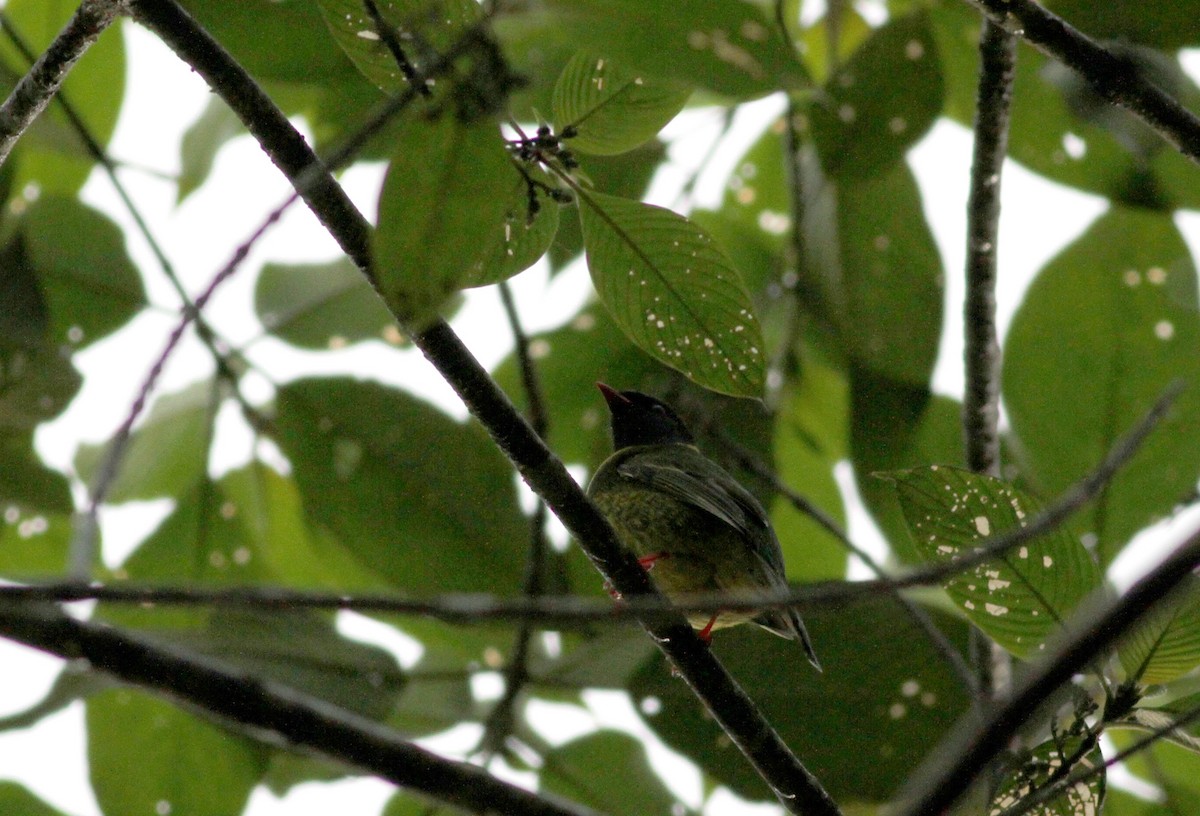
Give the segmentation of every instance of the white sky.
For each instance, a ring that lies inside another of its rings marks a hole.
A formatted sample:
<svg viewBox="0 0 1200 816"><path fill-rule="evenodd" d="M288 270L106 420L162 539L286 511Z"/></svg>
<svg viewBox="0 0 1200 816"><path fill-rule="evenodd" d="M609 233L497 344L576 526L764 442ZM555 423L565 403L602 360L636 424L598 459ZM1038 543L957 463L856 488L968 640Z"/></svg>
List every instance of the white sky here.
<svg viewBox="0 0 1200 816"><path fill-rule="evenodd" d="M176 209L174 184L144 173L126 170L120 175L191 292L197 293L263 217L288 195L287 184L249 138L240 138L221 151L209 183ZM38 432L38 447L56 467L68 468L78 442L105 440L124 418L134 394L176 320L176 299L140 238L130 237L130 251L148 280L151 301L167 310L141 316L131 326L76 357L86 377L84 390L63 417ZM141 28L126 26L130 68L126 105L110 150L115 157L170 174L178 170L178 139L209 99L202 81ZM1103 200L1053 185L1010 163L1005 169L1000 242L999 328L1003 334L1032 274L1102 211ZM943 121L910 153L910 160L922 184L926 210L948 271L946 330L934 379L937 392L961 396L962 266L970 143L967 131ZM20 780L53 805L75 816L99 816L87 784L82 735L82 706L78 704L27 731L0 735L0 776ZM426 396L459 417L465 413L456 397L416 352L400 352L375 344L336 354L310 355L269 340L254 345L249 353L282 381L304 373L347 371L397 384ZM259 325L250 310L255 270L266 260L312 262L336 257L338 250L305 208L295 206L210 306L207 315L221 333L238 344L256 337ZM260 789L253 797L250 816L322 814L332 812L377 813L393 788L369 779L302 787L282 802ZM534 269L513 281L527 331L545 329L572 313L588 294L586 275L579 269L548 284L544 270ZM60 666L58 661L0 640L0 715L20 710L39 699ZM455 325L486 365L506 355L510 342L494 292L473 292ZM106 512L106 559L116 561L162 518L167 506L161 503ZM586 728L592 716L614 726L644 730L620 695L591 694L592 714L554 710L554 717ZM170 392L210 370L206 353L194 342L186 344L169 364L159 392ZM681 138L673 152L685 167L697 154L696 145L713 135L712 116L701 112L668 128L667 135ZM231 413L220 425L225 443L213 461L219 471L245 460L248 442ZM377 166L348 173L345 184L363 212L373 215L380 174ZM84 197L134 233L107 180L97 172ZM731 146L704 177L698 191L701 202L717 200L725 175L741 153ZM731 143L748 146L779 102L770 100L754 105ZM406 664L414 659L412 647L380 625L360 622L354 632L397 649ZM670 774L686 802L695 805L701 796L698 775L676 765ZM680 180L669 173L653 188L652 199L669 205ZM1180 219L1194 252L1200 247L1200 218L1189 216ZM858 513L851 521L851 535L858 541L873 541L869 523ZM269 385L250 383L251 398L268 398ZM666 749L654 748L655 757L665 762ZM446 745L464 744L461 733ZM497 690L495 678L480 682Z"/></svg>

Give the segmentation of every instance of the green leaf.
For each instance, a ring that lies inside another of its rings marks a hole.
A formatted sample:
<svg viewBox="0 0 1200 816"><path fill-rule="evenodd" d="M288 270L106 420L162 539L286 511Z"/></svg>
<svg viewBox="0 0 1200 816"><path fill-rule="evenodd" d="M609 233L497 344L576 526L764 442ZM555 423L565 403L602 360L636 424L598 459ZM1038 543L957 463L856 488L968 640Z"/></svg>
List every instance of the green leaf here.
<svg viewBox="0 0 1200 816"><path fill-rule="evenodd" d="M255 287L254 306L259 319L268 331L295 346L316 350L339 349L349 344L372 339L396 341L401 338L394 319L358 268L344 257L328 263L294 265L269 263L264 266Z"/></svg>
<svg viewBox="0 0 1200 816"><path fill-rule="evenodd" d="M159 398L144 421L133 431L119 465L119 469L106 496L106 501L114 503L182 495L206 475L210 429L215 408L212 383L205 381L193 384L182 391ZM81 445L75 459L75 468L85 481L92 484L108 454L112 442L100 445Z"/></svg>
<svg viewBox="0 0 1200 816"><path fill-rule="evenodd" d="M385 179L379 202L378 225L374 242L374 262L380 290L393 311L406 321L418 324L434 316L438 307L469 278L472 268L484 258L489 248L478 236L502 228L515 172L494 122L464 123L445 115L436 121L413 120L403 129Z"/></svg>
<svg viewBox="0 0 1200 816"><path fill-rule="evenodd" d="M11 507L13 513L19 515L20 511L27 511L68 514L74 509L69 483L64 475L48 467L42 462L33 449L31 434L0 434L0 506ZM10 523L6 514L5 521Z"/></svg>
<svg viewBox="0 0 1200 816"><path fill-rule="evenodd" d="M1005 775L1002 779L992 801L988 816L998 816L1019 803L1024 797L1066 774L1098 769L1086 782L1078 782L1064 789L1060 795L1025 811L1033 816L1090 816L1101 813L1106 794L1105 759L1098 744L1083 755L1075 759L1083 744L1079 737L1063 738L1061 745L1052 740L1042 743L1022 758L1022 764Z"/></svg>
<svg viewBox="0 0 1200 816"><path fill-rule="evenodd" d="M1116 208L1104 216L1046 266L1031 285L1007 335L1002 385L1005 403L1027 464L1025 474L1045 495L1059 494L1096 467L1119 437L1133 427L1173 381L1182 380L1188 387L1129 463L1122 467L1082 518L1082 529L1095 535L1100 563L1106 566L1137 531L1171 511L1178 499L1193 489L1200 471L1200 314L1197 310L1197 277L1190 254L1170 216Z"/></svg>
<svg viewBox="0 0 1200 816"><path fill-rule="evenodd" d="M71 517L67 515L47 515L37 511L25 512L11 506L4 509L3 524L0 524L0 575L9 580L50 579L61 577L68 564L68 550L73 528Z"/></svg>
<svg viewBox="0 0 1200 816"><path fill-rule="evenodd" d="M86 704L87 750L92 788L103 812L111 814L158 813L166 809L175 814L240 814L265 768L267 749L160 700L135 691L120 689L93 696Z"/></svg>
<svg viewBox="0 0 1200 816"><path fill-rule="evenodd" d="M56 344L46 344L33 346L11 345L0 342L0 432L27 431L61 413L78 392L82 384L82 377L75 368L65 350Z"/></svg>
<svg viewBox="0 0 1200 816"><path fill-rule="evenodd" d="M212 96L201 114L183 134L180 147L180 171L177 181L176 205L182 203L188 196L202 185L208 177L217 154L223 145L246 130L238 118L219 96Z"/></svg>
<svg viewBox="0 0 1200 816"><path fill-rule="evenodd" d="M23 238L19 235L6 243L0 251L0 260L4 273L0 278L0 300L6 305L0 312L0 347L35 347L44 345L48 338L50 323L49 308Z"/></svg>
<svg viewBox="0 0 1200 816"><path fill-rule="evenodd" d="M1200 579L1192 577L1171 596L1170 600L1159 605L1149 616L1145 617L1121 644L1118 653L1122 666L1128 675L1145 685L1165 683L1184 675L1200 664Z"/></svg>
<svg viewBox="0 0 1200 816"><path fill-rule="evenodd" d="M632 71L692 85L696 84L730 97L747 98L786 88L804 87L809 81L790 44L785 42L776 24L757 5L739 0L708 0L702 3L681 4L664 0L549 0L550 19L576 41L578 47L627 66Z"/></svg>
<svg viewBox="0 0 1200 816"><path fill-rule="evenodd" d="M238 62L257 78L304 84L330 84L357 74L355 68L342 52L332 46L331 38L316 4L307 0L183 0L182 4L192 16L230 52Z"/></svg>
<svg viewBox="0 0 1200 816"><path fill-rule="evenodd" d="M632 736L614 731L598 731L557 747L545 755L540 780L543 789L605 813L644 816L671 816L676 813L676 801L650 766L644 745Z"/></svg>
<svg viewBox="0 0 1200 816"><path fill-rule="evenodd" d="M381 16L391 28L404 51L406 58L419 73L432 54L447 51L465 31L479 20L481 13L479 5L475 0L377 0L376 6ZM378 33L375 23L367 13L362 0L318 0L317 5L336 42L367 79L385 91L393 92L407 89L407 82L398 65L395 57Z"/></svg>
<svg viewBox="0 0 1200 816"><path fill-rule="evenodd" d="M172 640L197 651L238 667L254 676L273 680L367 718L381 720L391 714L407 680L392 656L381 648L352 641L338 634L331 616L301 611L237 610L216 610L204 630L172 633Z"/></svg>
<svg viewBox="0 0 1200 816"><path fill-rule="evenodd" d="M40 700L23 710L0 718L0 731L29 728L49 716L56 714L76 702L92 695L115 687L120 683L108 674L94 670L90 665L81 665L79 661L69 661L64 664L53 684Z"/></svg>
<svg viewBox="0 0 1200 816"><path fill-rule="evenodd" d="M494 229L483 244L485 248L484 255L469 272L462 285L469 288L497 283L506 280L533 265L546 253L559 228L561 204L541 190L535 190L536 210L531 213L530 185L523 176L514 176L503 223ZM539 168L530 166L525 168L531 179L554 187L555 183L551 177Z"/></svg>
<svg viewBox="0 0 1200 816"><path fill-rule="evenodd" d="M22 816L65 816L62 812L50 806L16 782L6 781L0 781L0 812Z"/></svg>
<svg viewBox="0 0 1200 816"><path fill-rule="evenodd" d="M841 293L832 297L843 301L840 317L844 345L858 366L897 381L923 385L929 381L936 358L942 327L944 275L939 251L923 213L919 189L910 169L900 163L872 178L848 179L835 186Z"/></svg>
<svg viewBox="0 0 1200 816"><path fill-rule="evenodd" d="M633 342L657 360L677 370L701 386L735 396L759 397L763 391L765 363L761 331L742 280L724 253L706 233L688 219L663 208L598 193L581 193L580 212L588 264L598 296Z"/></svg>
<svg viewBox="0 0 1200 816"><path fill-rule="evenodd" d="M1046 641L1061 630L1076 607L1103 582L1091 554L1067 531L1061 528L1031 540L1007 554L949 578L943 583L950 597L980 629L1018 657L1029 658L1045 647ZM952 467L934 465L924 468L892 473L885 476L894 482L917 550L929 563L947 562L972 552L981 540L1027 523L1042 509L1035 500L999 479Z"/></svg>
<svg viewBox="0 0 1200 816"><path fill-rule="evenodd" d="M683 108L691 94L691 88L656 81L626 70L612 61L580 51L567 63L554 89L553 101L554 115L559 134L569 126L578 132L566 143L569 148L585 153L612 155L627 152L650 140Z"/></svg>
<svg viewBox="0 0 1200 816"><path fill-rule="evenodd" d="M47 305L50 321L50 340L74 347L85 346L113 332L131 320L147 303L140 275L127 254L124 235L120 227L105 215L71 198L44 195L30 206L21 222L29 262L37 274Z"/></svg>
<svg viewBox="0 0 1200 816"><path fill-rule="evenodd" d="M631 676L655 651L654 645L641 631L628 628L613 628L583 639L556 659L546 661L546 666L531 665L531 670L539 677L545 679L548 685L571 689L602 688L623 689L627 687Z"/></svg>
<svg viewBox="0 0 1200 816"><path fill-rule="evenodd" d="M824 606L801 611L825 670L821 675L806 664L796 643L780 639L749 626L716 634L713 649L776 729L835 800L842 804L888 802L912 772L912 759L939 741L970 703L962 685L936 650L891 599L880 598L839 608ZM738 752L685 685L672 676L667 662L658 653L649 656L630 684L630 693L650 727L670 746L697 762L704 772L746 798L774 801L760 777ZM957 648L965 648L967 624L942 613L930 612L931 618Z"/></svg>
<svg viewBox="0 0 1200 816"><path fill-rule="evenodd" d="M290 383L277 393L277 441L289 459L310 518L333 532L364 568L386 578L396 586L428 592L456 590L513 593L522 585L521 558L528 535L527 525L517 506L511 467L477 426L458 424L430 406L402 392L371 383L342 379L311 379Z"/></svg>
<svg viewBox="0 0 1200 816"><path fill-rule="evenodd" d="M937 44L926 12L893 19L875 31L826 85L811 109L811 130L823 167L829 175L871 177L902 158L907 149L918 141L931 126L942 110L943 84Z"/></svg>
<svg viewBox="0 0 1200 816"><path fill-rule="evenodd" d="M11 158L19 165L11 189L21 191L31 184L43 195L63 195L72 198L85 183L95 164L95 158L59 105L51 104L35 121ZM58 95L69 102L91 136L103 147L113 134L124 96L126 67L122 29L123 21L118 19L87 50L71 68ZM5 5L6 24L19 34L34 54L42 54L58 35L78 8L78 4L67 0L13 0ZM0 46L0 58L4 65L3 73L14 79L26 73L31 65L6 36ZM5 96L11 90L10 79L1 81Z"/></svg>

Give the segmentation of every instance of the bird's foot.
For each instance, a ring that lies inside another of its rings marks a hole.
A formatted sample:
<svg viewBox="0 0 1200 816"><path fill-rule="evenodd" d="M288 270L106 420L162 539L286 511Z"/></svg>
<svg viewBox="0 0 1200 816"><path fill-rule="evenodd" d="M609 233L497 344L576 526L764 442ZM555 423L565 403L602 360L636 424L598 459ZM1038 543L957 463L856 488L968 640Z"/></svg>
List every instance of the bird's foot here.
<svg viewBox="0 0 1200 816"><path fill-rule="evenodd" d="M639 556L638 563L648 572L653 569L656 563L660 560L668 557L668 553L655 553L640 557Z"/></svg>

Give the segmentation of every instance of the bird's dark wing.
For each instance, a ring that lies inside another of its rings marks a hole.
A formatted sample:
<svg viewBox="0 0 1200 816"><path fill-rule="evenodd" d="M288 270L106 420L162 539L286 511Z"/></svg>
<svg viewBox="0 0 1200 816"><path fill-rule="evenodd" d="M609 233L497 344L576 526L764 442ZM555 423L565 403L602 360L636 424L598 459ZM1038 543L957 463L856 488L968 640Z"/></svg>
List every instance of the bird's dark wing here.
<svg viewBox="0 0 1200 816"><path fill-rule="evenodd" d="M648 453L630 458L618 467L619 474L626 479L643 484L711 514L745 535L757 540L765 531L770 535L770 527L765 511L755 498L723 469L693 448L673 445L674 450L666 457Z"/></svg>

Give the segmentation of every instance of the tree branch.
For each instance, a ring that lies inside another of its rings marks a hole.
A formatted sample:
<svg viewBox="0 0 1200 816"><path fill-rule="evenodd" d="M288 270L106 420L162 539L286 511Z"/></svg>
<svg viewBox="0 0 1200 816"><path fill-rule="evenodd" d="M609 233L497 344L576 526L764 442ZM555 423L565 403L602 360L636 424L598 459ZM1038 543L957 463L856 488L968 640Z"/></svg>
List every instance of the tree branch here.
<svg viewBox="0 0 1200 816"><path fill-rule="evenodd" d="M1126 109L1144 121L1183 154L1200 164L1200 119L1156 85L1130 60L1114 53L1079 31L1034 0L967 0L999 25L1016 30L1026 41L1075 70L1107 101Z"/></svg>
<svg viewBox="0 0 1200 816"><path fill-rule="evenodd" d="M158 639L76 619L45 607L4 603L0 605L0 629L6 637L65 659L84 659L96 668L138 685L196 705L247 728L264 730L284 738L289 744L308 747L337 760L347 762L390 781L476 812L499 812L533 816L598 816L591 809L544 794L536 794L496 779L474 765L444 759L400 738L390 729L268 679L253 675L212 658L192 653Z"/></svg>
<svg viewBox="0 0 1200 816"><path fill-rule="evenodd" d="M947 813L982 771L1005 748L1021 726L1035 714L1053 693L1115 643L1200 565L1200 531L1196 531L1181 544L1174 553L1121 597L1090 612L1078 615L1071 629L1075 634L1051 654L1048 659L1023 679L1016 682L1011 696L995 706L981 726L976 720L961 722L914 778L921 781L915 795L903 797L906 803L901 813L910 816Z"/></svg>
<svg viewBox="0 0 1200 816"><path fill-rule="evenodd" d="M967 292L964 306L966 383L963 406L963 417L967 467L973 471L1000 476L999 407L999 351L995 320L996 255L1000 205L1000 178L1007 147L1009 118L1017 39L1003 27L984 19L979 49L981 61L975 124L974 153L968 202L968 237L966 272Z"/></svg>
<svg viewBox="0 0 1200 816"><path fill-rule="evenodd" d="M626 597L659 594L633 555L621 546L609 524L473 356L443 320L408 334L484 426L535 492L545 500L611 584ZM154 30L177 54L207 80L245 124L350 258L373 280L370 270L369 225L291 124L239 65L172 0L132 0L135 17ZM739 685L732 678L683 617L676 611L669 622L645 621L644 625L684 678L790 812L821 816L839 814L839 809L813 776L797 759Z"/></svg>
<svg viewBox="0 0 1200 816"><path fill-rule="evenodd" d="M29 126L44 109L60 87L73 65L112 23L123 8L120 0L83 0L76 12L46 50L21 79L0 108L0 166L4 163L16 142Z"/></svg>

